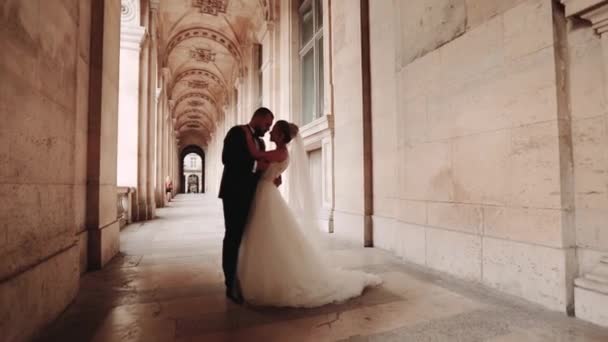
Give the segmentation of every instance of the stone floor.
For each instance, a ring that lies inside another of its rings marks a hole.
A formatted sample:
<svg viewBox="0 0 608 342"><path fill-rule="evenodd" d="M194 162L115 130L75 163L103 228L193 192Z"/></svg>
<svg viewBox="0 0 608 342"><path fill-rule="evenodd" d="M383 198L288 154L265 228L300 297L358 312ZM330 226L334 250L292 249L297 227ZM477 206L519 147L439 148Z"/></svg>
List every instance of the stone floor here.
<svg viewBox="0 0 608 342"><path fill-rule="evenodd" d="M385 281L383 286L369 290L361 297L342 304L313 309L280 309L237 306L225 299L220 261L223 226L220 203L210 196L181 195L167 208L158 210L159 219L129 226L121 234L121 255L102 271L88 273L83 277L80 292L74 303L46 332L40 341L438 341L608 341L608 331L558 313L549 312L528 303L405 264L388 253L379 250L354 247L332 241L333 259L338 265L365 270L379 274Z"/></svg>

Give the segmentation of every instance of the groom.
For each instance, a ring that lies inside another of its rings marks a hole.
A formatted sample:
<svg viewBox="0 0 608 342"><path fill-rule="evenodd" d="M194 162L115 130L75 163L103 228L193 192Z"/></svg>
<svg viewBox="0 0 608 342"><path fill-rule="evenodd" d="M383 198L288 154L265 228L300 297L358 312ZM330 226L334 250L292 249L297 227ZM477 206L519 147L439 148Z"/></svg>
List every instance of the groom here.
<svg viewBox="0 0 608 342"><path fill-rule="evenodd" d="M228 132L224 140L222 155L222 161L224 168L218 196L222 199L225 225L225 234L223 242L222 259L223 272L224 272L227 297L237 303L242 303L242 298L237 287L236 276L239 248L253 198L261 172L269 166L266 162L254 160L247 147L246 134L252 134L259 150L265 151L265 144L261 138L271 127L275 116L268 108L260 107L254 113L248 125L244 125L248 132L240 125L232 127ZM274 183L280 184L280 179Z"/></svg>

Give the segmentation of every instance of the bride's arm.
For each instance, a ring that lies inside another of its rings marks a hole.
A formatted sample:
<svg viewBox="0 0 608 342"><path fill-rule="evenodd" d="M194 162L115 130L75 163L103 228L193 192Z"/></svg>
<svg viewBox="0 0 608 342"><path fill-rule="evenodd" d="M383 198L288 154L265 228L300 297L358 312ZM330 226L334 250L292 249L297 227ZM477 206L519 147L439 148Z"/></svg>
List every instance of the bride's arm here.
<svg viewBox="0 0 608 342"><path fill-rule="evenodd" d="M248 149L252 157L257 160L266 160L270 162L280 162L286 159L286 155L284 151L274 150L266 152L258 150L255 143L253 139L254 139L251 133L246 126L242 128L246 131L245 133L247 144Z"/></svg>

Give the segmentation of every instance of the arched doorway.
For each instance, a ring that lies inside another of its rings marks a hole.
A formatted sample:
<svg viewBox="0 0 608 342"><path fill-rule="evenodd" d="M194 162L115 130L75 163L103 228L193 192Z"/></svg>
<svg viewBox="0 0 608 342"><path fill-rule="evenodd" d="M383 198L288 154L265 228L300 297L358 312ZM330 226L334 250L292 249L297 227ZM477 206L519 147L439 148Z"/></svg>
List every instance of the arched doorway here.
<svg viewBox="0 0 608 342"><path fill-rule="evenodd" d="M205 179L204 175L205 165L204 151L199 146L191 145L184 148L180 154L180 173L182 181L180 183L180 193L205 193Z"/></svg>

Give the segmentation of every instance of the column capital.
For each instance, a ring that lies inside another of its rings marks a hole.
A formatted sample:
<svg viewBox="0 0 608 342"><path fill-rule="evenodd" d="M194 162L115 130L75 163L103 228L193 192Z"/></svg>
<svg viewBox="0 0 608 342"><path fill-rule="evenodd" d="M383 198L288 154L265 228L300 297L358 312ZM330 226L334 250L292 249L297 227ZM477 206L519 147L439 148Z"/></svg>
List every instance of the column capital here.
<svg viewBox="0 0 608 342"><path fill-rule="evenodd" d="M567 17L576 16L580 17L590 22L595 31L600 35L608 31L608 0L561 0L565 7L565 12Z"/></svg>
<svg viewBox="0 0 608 342"><path fill-rule="evenodd" d="M147 31L144 27L138 26L132 26L126 25L121 27L120 36L120 48L139 51L142 44L147 35Z"/></svg>

